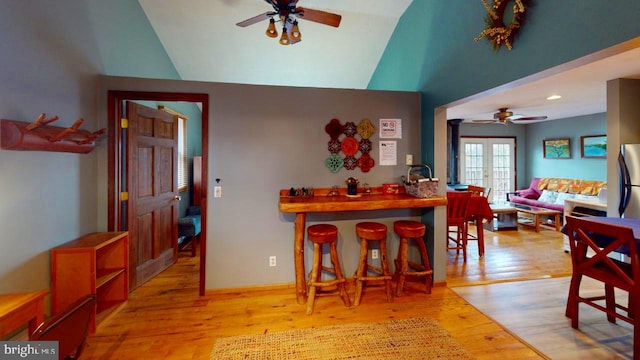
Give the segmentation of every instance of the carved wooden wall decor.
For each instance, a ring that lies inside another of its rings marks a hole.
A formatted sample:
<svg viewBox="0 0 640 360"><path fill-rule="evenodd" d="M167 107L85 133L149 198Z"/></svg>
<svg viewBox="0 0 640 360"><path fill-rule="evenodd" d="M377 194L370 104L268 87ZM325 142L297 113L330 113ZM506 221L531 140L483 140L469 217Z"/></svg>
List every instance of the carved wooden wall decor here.
<svg viewBox="0 0 640 360"><path fill-rule="evenodd" d="M48 151L80 153L89 153L94 147L95 141L98 137L106 132L106 128L91 132L79 128L84 121L80 117L71 127L67 128L47 125L59 119L56 115L46 120L46 116L43 112L33 123L27 123L18 121L2 119L0 125L0 148L10 150L25 150Z"/></svg>

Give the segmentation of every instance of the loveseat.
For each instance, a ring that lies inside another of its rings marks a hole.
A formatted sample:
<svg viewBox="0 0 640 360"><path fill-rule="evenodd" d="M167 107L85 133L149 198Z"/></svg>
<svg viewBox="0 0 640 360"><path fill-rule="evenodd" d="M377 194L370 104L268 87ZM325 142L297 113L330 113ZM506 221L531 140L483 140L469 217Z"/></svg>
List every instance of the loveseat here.
<svg viewBox="0 0 640 360"><path fill-rule="evenodd" d="M574 198L589 201L597 201L597 196L602 188L606 188L606 181L601 181L574 179L552 178L536 178L532 179L529 188L515 191L509 194L508 199L511 203L527 205L562 211L564 206L564 200Z"/></svg>

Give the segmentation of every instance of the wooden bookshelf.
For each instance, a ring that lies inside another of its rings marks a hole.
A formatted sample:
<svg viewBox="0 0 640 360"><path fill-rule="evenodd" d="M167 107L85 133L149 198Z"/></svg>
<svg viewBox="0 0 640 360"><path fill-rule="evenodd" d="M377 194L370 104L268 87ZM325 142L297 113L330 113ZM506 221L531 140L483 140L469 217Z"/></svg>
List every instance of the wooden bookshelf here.
<svg viewBox="0 0 640 360"><path fill-rule="evenodd" d="M129 274L128 253L128 232L100 232L87 235L61 245L51 250L52 302L52 312L56 313L86 294L96 294L97 303L91 328L91 333L95 332L96 327L105 317L121 307L127 301L129 289L128 278Z"/></svg>

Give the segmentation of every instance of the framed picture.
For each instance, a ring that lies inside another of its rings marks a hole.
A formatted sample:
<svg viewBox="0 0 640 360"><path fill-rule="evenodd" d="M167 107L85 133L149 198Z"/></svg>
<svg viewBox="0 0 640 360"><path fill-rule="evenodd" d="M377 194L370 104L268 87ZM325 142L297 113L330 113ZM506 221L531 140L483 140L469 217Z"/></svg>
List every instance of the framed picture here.
<svg viewBox="0 0 640 360"><path fill-rule="evenodd" d="M581 136L581 158L606 158L607 152L607 140L606 135L594 135L590 136Z"/></svg>
<svg viewBox="0 0 640 360"><path fill-rule="evenodd" d="M543 140L543 155L545 159L570 159L570 141L569 137L564 139L547 139Z"/></svg>

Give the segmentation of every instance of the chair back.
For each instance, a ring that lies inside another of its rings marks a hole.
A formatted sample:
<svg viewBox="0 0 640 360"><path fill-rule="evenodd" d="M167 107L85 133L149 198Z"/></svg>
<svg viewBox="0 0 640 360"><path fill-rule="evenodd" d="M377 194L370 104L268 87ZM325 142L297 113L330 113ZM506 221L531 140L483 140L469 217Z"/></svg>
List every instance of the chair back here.
<svg viewBox="0 0 640 360"><path fill-rule="evenodd" d="M467 206L472 192L466 191L452 191L447 193L447 223L449 224L462 223L466 222L466 212Z"/></svg>
<svg viewBox="0 0 640 360"><path fill-rule="evenodd" d="M43 322L34 332L30 337L30 340L59 341L59 359L78 359L85 346L96 305L96 300L95 295L91 294L81 298L64 309Z"/></svg>
<svg viewBox="0 0 640 360"><path fill-rule="evenodd" d="M488 198L490 193L491 189L490 187L485 187L474 185L468 185L467 187L467 191L473 194L481 196Z"/></svg>
<svg viewBox="0 0 640 360"><path fill-rule="evenodd" d="M596 279L629 292L633 292L637 282L640 278L640 262L638 258L637 244L631 228L599 222L595 219L567 216L567 226L566 230L569 237L569 241L573 271ZM614 259L619 258L619 254L611 254L615 252L629 253L630 264Z"/></svg>

